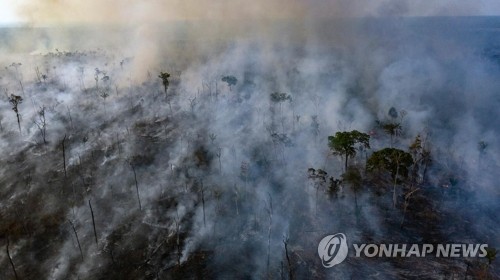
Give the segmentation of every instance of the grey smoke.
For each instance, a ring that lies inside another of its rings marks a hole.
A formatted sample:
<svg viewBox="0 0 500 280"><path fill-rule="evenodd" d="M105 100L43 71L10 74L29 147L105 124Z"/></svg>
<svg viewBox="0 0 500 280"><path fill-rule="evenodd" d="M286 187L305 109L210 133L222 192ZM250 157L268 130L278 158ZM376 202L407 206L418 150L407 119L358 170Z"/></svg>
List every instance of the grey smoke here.
<svg viewBox="0 0 500 280"><path fill-rule="evenodd" d="M260 279L268 274L277 279L284 254L283 237L289 237L297 268L297 277L357 277L375 274L376 266L370 263L350 263L333 271L312 272L322 268L308 262L322 236L342 231L350 238L400 238L405 234L390 233L384 225L385 214L369 192L359 195L361 221L357 220L351 191L345 186L342 198L330 199L322 189L318 196L306 173L308 167L320 168L337 178L343 173L341 160L329 152L326 139L337 131L355 129L366 132L374 128L376 120L385 120L391 107L407 112L403 122L404 134L395 142L397 147L406 148L417 134L428 133L437 168L431 170L429 187L447 193L441 186L442 172L460 172L462 188L470 192L466 203L473 209L466 211L451 202L439 207L463 211L465 219L477 221L466 238L488 238L482 241L497 247L500 241L494 231L498 218L481 209L498 209L496 185L499 163L497 110L500 100L497 96L500 70L495 51L498 44L495 38L479 31L499 22L492 19L441 18L306 20L304 24L294 20L276 21L265 31L252 29L248 34L212 36L218 32L199 24L126 30L86 29L77 35L71 30L39 30L27 35L21 29L12 35L15 43L1 48L12 51L26 43L34 55L2 56L2 66L21 61L21 78L10 68L0 70L2 91L20 93L19 80L25 84L24 102L21 107L23 134L17 135L13 112L7 102L1 102L0 113L4 129L0 143L5 187L2 191L2 206L9 210L31 194L43 196L44 206L35 208L48 216L60 210L64 218L74 222L83 245L85 257L83 263L66 223L59 225L60 238L50 245L54 251L37 268L43 277L61 279L81 277L96 278L106 274L112 265L109 255L112 250L137 262L147 256L136 257L130 252L142 251L152 260L149 264L126 263L166 278L176 264L175 246L160 246L164 240L175 240L177 221L182 235L181 263L186 264L201 252L209 252L212 257L207 263L212 274L221 278L242 277ZM31 120L41 105L48 106L48 149L33 144L41 139ZM68 134L68 166L73 178L69 184L62 184L60 174L62 166L58 146L64 134ZM109 96L104 100L93 89L95 67L110 76ZM158 75L160 71L172 71L172 111L166 101ZM51 51L64 41L61 51L89 51L100 45L101 38L105 45L94 54L75 56L61 52L48 59L39 55ZM411 14L406 5L388 2L377 11L389 16ZM33 181L30 190L24 190L15 170L19 165L32 172ZM143 211L139 211L130 161L132 156L140 156L136 169ZM87 199L92 199L100 245L95 246ZM404 271L392 264L376 261L385 277ZM268 97L272 92L286 92L293 100L274 105ZM35 85L34 69L37 65L49 77L46 85ZM372 137L372 151L390 145L386 136ZM239 82L232 91L221 80L222 75L235 75ZM30 250L13 250L17 260L29 259ZM58 205L62 200L54 186L64 188L68 205ZM476 146L480 140L488 143L487 152L481 156ZM276 142L273 133L286 134L291 142ZM272 206L269 266L267 260L271 200ZM311 127L315 115L319 123L319 132L316 136ZM20 153L26 154L26 161L13 160ZM204 212L201 199L202 183L205 197ZM218 147L221 152L221 166L216 155ZM355 160L358 164L364 161L362 153ZM2 254L1 262L6 268L7 258ZM129 44L130 33L137 40Z"/></svg>

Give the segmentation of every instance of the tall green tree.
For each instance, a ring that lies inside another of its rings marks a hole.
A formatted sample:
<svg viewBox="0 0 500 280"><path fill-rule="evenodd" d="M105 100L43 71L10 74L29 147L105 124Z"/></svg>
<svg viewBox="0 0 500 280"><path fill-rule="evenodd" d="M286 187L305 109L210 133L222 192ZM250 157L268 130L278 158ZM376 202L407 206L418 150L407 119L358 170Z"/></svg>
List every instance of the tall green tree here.
<svg viewBox="0 0 500 280"><path fill-rule="evenodd" d="M355 202L355 210L357 215L358 213L359 207L358 209L357 195L361 190L363 183L363 179L362 175L360 171L357 167L351 166L347 169L347 170L342 176L343 181L345 181L351 188L354 194Z"/></svg>
<svg viewBox="0 0 500 280"><path fill-rule="evenodd" d="M414 162L412 156L408 153L402 150L394 148L384 148L384 149L374 152L367 161L366 168L368 172L380 171L381 172L389 172L393 181L393 200L394 208L396 205L396 187L399 182L404 179L408 178L410 168Z"/></svg>
<svg viewBox="0 0 500 280"><path fill-rule="evenodd" d="M356 154L356 147L361 146L366 148L370 148L369 141L370 135L355 130L348 132L336 132L335 136L328 136L328 144L333 153L337 155L344 156L345 160L345 171L347 171L348 161L349 157L354 157Z"/></svg>
<svg viewBox="0 0 500 280"><path fill-rule="evenodd" d="M169 85L169 79L171 75L169 73L165 72L160 72L160 75L158 76L162 81L163 87L164 85L164 91L166 95Z"/></svg>
<svg viewBox="0 0 500 280"><path fill-rule="evenodd" d="M230 90L231 91L232 91L232 87L237 84L237 80L238 81L236 77L232 76L223 76L221 80L227 84Z"/></svg>
<svg viewBox="0 0 500 280"><path fill-rule="evenodd" d="M431 150L429 149L427 141L425 136L423 141L421 135L417 135L413 143L409 146L409 150L414 160L414 164L412 172L412 180L416 180L420 172L420 168L423 168L420 179L422 182L425 181L425 177L428 167L432 162Z"/></svg>
<svg viewBox="0 0 500 280"><path fill-rule="evenodd" d="M381 128L390 136L390 140L391 146L392 147L394 141L394 137L397 137L401 135L402 131L402 127L400 123L396 122L390 122L388 123L381 123Z"/></svg>
<svg viewBox="0 0 500 280"><path fill-rule="evenodd" d="M378 126L386 133L390 136L390 139L391 149L393 145L395 137L399 137L402 133L403 132L403 128L402 126L403 120L406 115L406 111L402 110L399 112L393 107L392 106L388 112L388 115L391 119L387 121L377 121Z"/></svg>

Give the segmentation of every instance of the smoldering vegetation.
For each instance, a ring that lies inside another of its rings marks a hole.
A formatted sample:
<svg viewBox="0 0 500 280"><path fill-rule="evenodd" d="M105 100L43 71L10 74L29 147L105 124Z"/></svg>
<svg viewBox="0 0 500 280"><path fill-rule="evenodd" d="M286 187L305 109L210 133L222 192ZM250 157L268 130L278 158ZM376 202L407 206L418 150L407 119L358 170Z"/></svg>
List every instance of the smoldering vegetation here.
<svg viewBox="0 0 500 280"><path fill-rule="evenodd" d="M351 243L488 243L490 248L499 248L498 223L499 117L500 42L496 39L498 18L410 18L322 21L302 23L284 21L271 23L264 34L246 27L223 36L203 23L153 28L157 31L138 30L66 29L2 29L2 51L0 74L0 173L0 246L0 279L313 279L332 278L339 279L494 279L499 277L498 262L491 254L488 258L351 258L332 269L324 269L317 255L317 244L326 234L345 233ZM358 147L348 160L329 146L329 136L356 130L369 136L369 147ZM394 148L411 155L406 174L391 174L392 169L367 163L385 148ZM130 38L146 38L152 41L129 42Z"/></svg>

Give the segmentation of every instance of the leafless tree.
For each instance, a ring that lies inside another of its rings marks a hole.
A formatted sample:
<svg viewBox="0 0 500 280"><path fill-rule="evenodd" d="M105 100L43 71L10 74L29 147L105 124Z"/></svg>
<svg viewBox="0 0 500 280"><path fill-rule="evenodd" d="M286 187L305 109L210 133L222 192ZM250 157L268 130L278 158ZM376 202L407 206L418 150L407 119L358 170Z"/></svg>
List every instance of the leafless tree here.
<svg viewBox="0 0 500 280"><path fill-rule="evenodd" d="M19 67L23 65L20 63L13 63L9 66L15 68L16 76L16 77L18 80L19 84L21 88L21 92L23 93L24 96L24 87L22 81L21 74L19 72Z"/></svg>
<svg viewBox="0 0 500 280"><path fill-rule="evenodd" d="M71 127L72 131L74 129L72 117L71 112L69 106L65 107L67 108L68 115L70 122Z"/></svg>
<svg viewBox="0 0 500 280"><path fill-rule="evenodd" d="M270 255L271 234L273 217L273 209L272 198L270 194L268 193L269 198L268 202L268 206L266 209L266 211L268 215L269 220L268 235L268 240L267 261L267 274L269 275Z"/></svg>
<svg viewBox="0 0 500 280"><path fill-rule="evenodd" d="M15 279L17 280L18 278L19 280L18 275L16 271L14 263L10 254L9 248L10 242L9 238L7 236L6 252L10 263L15 276Z"/></svg>
<svg viewBox="0 0 500 280"><path fill-rule="evenodd" d="M63 156L63 165L65 178L67 178L66 160L66 151L65 144L66 138L66 134L65 134L63 139L61 143Z"/></svg>
<svg viewBox="0 0 500 280"><path fill-rule="evenodd" d="M106 112L106 100L109 96L109 92L108 94L107 90L103 90L101 91L99 96L103 99L103 103L105 114Z"/></svg>
<svg viewBox="0 0 500 280"><path fill-rule="evenodd" d="M239 199L240 195L238 189L238 188L235 184L234 188L235 198L234 196L236 211L237 216L239 216Z"/></svg>
<svg viewBox="0 0 500 280"><path fill-rule="evenodd" d="M283 237L283 241L285 252L285 254L287 261L288 270L289 280L293 280L293 273L292 269L291 262L288 250L288 244L289 238L286 236Z"/></svg>
<svg viewBox="0 0 500 280"><path fill-rule="evenodd" d="M68 221L72 228L75 235L76 241L77 241L77 245L78 245L82 261L83 261L83 254L81 246L78 235L76 229L74 225L71 221L72 220L68 220Z"/></svg>
<svg viewBox="0 0 500 280"><path fill-rule="evenodd" d="M210 132L209 137L211 141L213 145L215 140L216 140L217 136L217 135L213 133L211 133Z"/></svg>
<svg viewBox="0 0 500 280"><path fill-rule="evenodd" d="M222 168L221 161L222 149L221 147L217 147L216 155L218 159L219 163L219 171L222 175Z"/></svg>
<svg viewBox="0 0 500 280"><path fill-rule="evenodd" d="M420 189L418 188L413 188L415 189L410 189L404 196L404 203L403 216L400 225L401 229L402 228L404 223L407 210L407 208L409 205L412 195Z"/></svg>
<svg viewBox="0 0 500 280"><path fill-rule="evenodd" d="M45 106L42 106L38 111L33 121L39 130L43 140L44 145L45 144L47 144L46 137L46 117L45 112L46 114L46 110Z"/></svg>
<svg viewBox="0 0 500 280"><path fill-rule="evenodd" d="M84 76L85 68L83 67L79 67L78 69L79 75L79 79L78 77L80 84L80 86L81 90L86 91L86 89L84 81Z"/></svg>
<svg viewBox="0 0 500 280"><path fill-rule="evenodd" d="M94 79L96 84L95 88L98 89L99 76L102 72L97 68L95 68Z"/></svg>
<svg viewBox="0 0 500 280"><path fill-rule="evenodd" d="M137 177L134 161L130 160L128 162L133 171L135 184L137 197L139 206L139 209L142 210L142 207L140 198L138 182Z"/></svg>
<svg viewBox="0 0 500 280"><path fill-rule="evenodd" d="M176 218L174 218L175 227L176 233L176 238L177 256L177 263L179 267L180 265L180 261L182 253L181 254L180 237L180 220L177 210L176 212Z"/></svg>
<svg viewBox="0 0 500 280"><path fill-rule="evenodd" d="M200 190L201 194L202 204L203 217L204 227L206 227L206 220L205 209L205 205L204 188L203 181L204 180L200 179L200 183L201 185Z"/></svg>
<svg viewBox="0 0 500 280"><path fill-rule="evenodd" d="M95 220L93 209L91 204L91 200L89 198L88 202L91 213L92 221L93 226L94 234L96 245L98 245L98 241L96 229Z"/></svg>
<svg viewBox="0 0 500 280"><path fill-rule="evenodd" d="M43 82L42 81L42 77L41 77L42 75L40 71L38 65L35 69L36 74L38 82L39 83Z"/></svg>
<svg viewBox="0 0 500 280"><path fill-rule="evenodd" d="M194 113L194 107L195 107L197 103L196 101L196 97L192 98L189 98L190 108L191 108L191 112Z"/></svg>
<svg viewBox="0 0 500 280"><path fill-rule="evenodd" d="M19 104L21 104L23 100L23 98L22 97L17 95L11 94L9 98L9 101L12 106L12 109L16 114L19 130L20 134L21 132L20 119L20 116L18 108Z"/></svg>

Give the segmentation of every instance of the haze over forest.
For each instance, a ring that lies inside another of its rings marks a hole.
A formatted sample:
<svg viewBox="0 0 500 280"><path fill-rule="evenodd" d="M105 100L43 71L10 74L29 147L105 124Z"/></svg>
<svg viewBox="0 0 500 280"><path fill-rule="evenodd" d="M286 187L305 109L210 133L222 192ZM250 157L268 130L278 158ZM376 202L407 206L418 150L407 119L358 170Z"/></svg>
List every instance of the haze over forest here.
<svg viewBox="0 0 500 280"><path fill-rule="evenodd" d="M500 104L500 6L494 1L441 1L432 4L413 1L302 1L136 1L25 1L0 4L10 8L8 25L0 29L0 248L0 279L455 279L500 279L496 249L500 247L499 222L500 119L497 111ZM333 268L324 268L317 253L319 241L328 234L345 233L349 243L488 244L488 256L472 258L349 258Z"/></svg>

